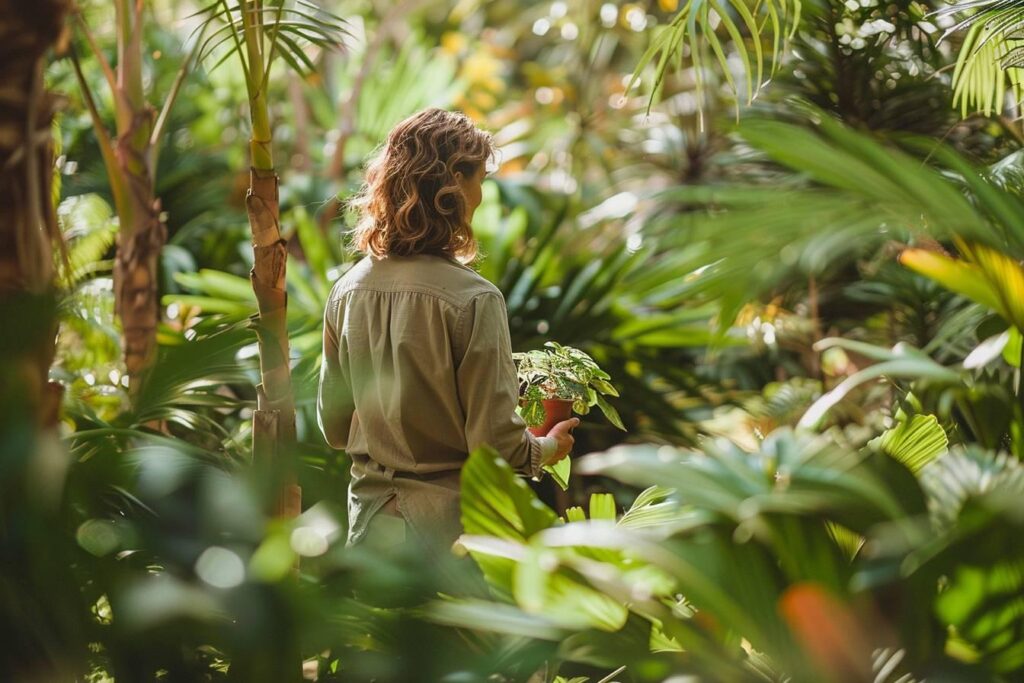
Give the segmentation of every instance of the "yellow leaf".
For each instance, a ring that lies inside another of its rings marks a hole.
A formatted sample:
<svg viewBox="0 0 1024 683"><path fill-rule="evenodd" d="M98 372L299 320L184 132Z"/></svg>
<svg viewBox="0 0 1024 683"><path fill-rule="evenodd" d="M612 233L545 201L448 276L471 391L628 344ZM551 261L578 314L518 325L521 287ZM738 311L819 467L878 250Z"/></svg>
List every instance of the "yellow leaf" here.
<svg viewBox="0 0 1024 683"><path fill-rule="evenodd" d="M961 249L969 260L976 264L1000 302L1001 308L997 309L1005 319L1019 329L1024 330L1024 271L1019 263L1002 252L980 244L971 245L959 244Z"/></svg>
<svg viewBox="0 0 1024 683"><path fill-rule="evenodd" d="M1014 325L1018 325L1013 314L998 289L1001 285L987 274L981 265L967 260L957 260L936 252L923 249L905 249L900 256L900 262L907 267L935 281L950 290L959 293L996 312ZM975 250L967 248L968 255L973 255ZM1019 319L1024 323L1024 315Z"/></svg>
<svg viewBox="0 0 1024 683"><path fill-rule="evenodd" d="M661 10L668 12L675 12L678 7L678 0L658 0L658 4Z"/></svg>

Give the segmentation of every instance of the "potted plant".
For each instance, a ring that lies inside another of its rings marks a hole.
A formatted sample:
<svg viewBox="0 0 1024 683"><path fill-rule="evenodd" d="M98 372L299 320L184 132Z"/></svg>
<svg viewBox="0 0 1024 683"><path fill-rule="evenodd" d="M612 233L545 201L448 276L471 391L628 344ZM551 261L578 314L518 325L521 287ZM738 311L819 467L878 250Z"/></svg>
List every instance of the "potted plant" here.
<svg viewBox="0 0 1024 683"><path fill-rule="evenodd" d="M557 423L571 418L573 412L585 416L595 404L615 427L626 430L619 415L603 396L618 396L618 392L610 382L610 376L600 368L591 356L578 349L548 341L543 349L512 354L516 362L520 387L520 412L530 432L537 436L544 436ZM554 466L545 468L564 491L567 487L571 465L568 457Z"/></svg>
<svg viewBox="0 0 1024 683"><path fill-rule="evenodd" d="M599 367L592 357L578 349L548 341L543 349L512 354L517 363L520 386L520 412L530 432L537 436L544 436L557 423L571 418L573 412L585 416L595 404L613 425L625 431L624 426L618 413L603 396L618 396L618 392L610 382L610 376ZM568 458L565 458L564 481L554 472L555 477L564 488L568 477Z"/></svg>

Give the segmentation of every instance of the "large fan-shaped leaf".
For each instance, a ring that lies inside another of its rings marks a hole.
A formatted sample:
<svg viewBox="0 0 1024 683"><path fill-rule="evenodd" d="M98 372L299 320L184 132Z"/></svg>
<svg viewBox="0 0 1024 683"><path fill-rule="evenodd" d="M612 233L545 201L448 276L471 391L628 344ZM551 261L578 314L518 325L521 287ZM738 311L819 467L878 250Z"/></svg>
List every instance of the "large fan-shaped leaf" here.
<svg viewBox="0 0 1024 683"><path fill-rule="evenodd" d="M516 476L509 464L491 448L480 448L472 453L463 467L461 477L462 494L461 499L463 527L467 534L487 535L517 541L525 541L540 530L550 527L556 522L558 516L537 498L522 479Z"/></svg>
<svg viewBox="0 0 1024 683"><path fill-rule="evenodd" d="M948 444L948 437L934 415L915 415L883 433L876 442L882 451L904 464L914 472L920 471L923 467L946 451Z"/></svg>

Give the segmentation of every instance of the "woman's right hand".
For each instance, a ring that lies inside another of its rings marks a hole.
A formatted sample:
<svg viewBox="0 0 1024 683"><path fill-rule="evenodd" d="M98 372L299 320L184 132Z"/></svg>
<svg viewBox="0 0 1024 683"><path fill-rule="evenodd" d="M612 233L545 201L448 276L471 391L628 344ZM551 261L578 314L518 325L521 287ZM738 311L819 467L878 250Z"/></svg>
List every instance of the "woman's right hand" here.
<svg viewBox="0 0 1024 683"><path fill-rule="evenodd" d="M574 444L574 438L570 432L574 428L580 424L579 418L573 418L558 423L548 432L547 436L555 439L557 444L555 455L543 464L545 465L553 465L568 456Z"/></svg>

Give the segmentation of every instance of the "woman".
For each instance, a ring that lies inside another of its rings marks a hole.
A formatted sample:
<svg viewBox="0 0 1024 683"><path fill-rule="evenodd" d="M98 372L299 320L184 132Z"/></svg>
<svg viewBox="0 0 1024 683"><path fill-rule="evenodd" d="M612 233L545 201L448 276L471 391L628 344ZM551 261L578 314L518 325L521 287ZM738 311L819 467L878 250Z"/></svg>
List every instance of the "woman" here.
<svg viewBox="0 0 1024 683"><path fill-rule="evenodd" d="M325 309L322 366L318 398L318 421L329 445L347 450L352 460L349 494L349 545L367 538L386 545L403 541L409 526L415 539L450 546L460 533L459 473L470 451L489 444L520 473L539 477L542 467L566 457L574 442L569 430L580 422L576 418L557 424L547 437L533 437L517 413L518 383L511 351L505 303L499 290L465 265L477 256L470 221L479 204L486 163L494 154L491 138L463 115L430 108L399 123L368 170L366 184L355 203L362 215L355 231L355 247L367 255L334 285Z"/></svg>

